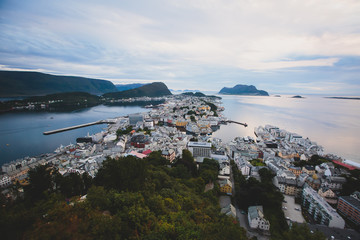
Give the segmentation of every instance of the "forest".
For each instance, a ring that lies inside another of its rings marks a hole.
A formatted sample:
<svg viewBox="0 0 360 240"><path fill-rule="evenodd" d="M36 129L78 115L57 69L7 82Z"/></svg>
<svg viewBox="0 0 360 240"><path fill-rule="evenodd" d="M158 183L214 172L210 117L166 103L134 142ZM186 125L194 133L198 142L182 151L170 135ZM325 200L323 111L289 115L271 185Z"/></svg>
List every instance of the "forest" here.
<svg viewBox="0 0 360 240"><path fill-rule="evenodd" d="M160 152L153 152L147 159L140 159L130 156L117 159L106 159L94 180L86 174L81 175L74 173L62 176L55 167L45 165L36 167L29 172L29 184L15 201L7 201L5 197L1 196L0 225L2 239L247 239L245 230L241 228L236 220L220 213L218 198L219 190L216 184L213 190L204 192L205 184L209 181L213 181L217 178L218 164L215 160L207 159L197 168L190 151L184 150L182 158L178 159L177 163L169 168L169 161L162 157Z"/></svg>

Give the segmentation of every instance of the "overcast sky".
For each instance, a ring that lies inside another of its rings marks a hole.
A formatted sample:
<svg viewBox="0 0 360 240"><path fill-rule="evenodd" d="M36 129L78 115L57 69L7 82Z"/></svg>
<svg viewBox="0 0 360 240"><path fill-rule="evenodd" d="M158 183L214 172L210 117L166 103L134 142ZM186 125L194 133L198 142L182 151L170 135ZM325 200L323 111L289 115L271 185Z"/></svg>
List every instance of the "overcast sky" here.
<svg viewBox="0 0 360 240"><path fill-rule="evenodd" d="M144 83L162 80L170 89L193 89L218 91L224 86L231 87L237 84L251 84L272 94L291 93L360 95L360 0L145 0L83 1L15 0L0 0L0 70L31 70L54 74L90 77L110 80L115 83Z"/></svg>

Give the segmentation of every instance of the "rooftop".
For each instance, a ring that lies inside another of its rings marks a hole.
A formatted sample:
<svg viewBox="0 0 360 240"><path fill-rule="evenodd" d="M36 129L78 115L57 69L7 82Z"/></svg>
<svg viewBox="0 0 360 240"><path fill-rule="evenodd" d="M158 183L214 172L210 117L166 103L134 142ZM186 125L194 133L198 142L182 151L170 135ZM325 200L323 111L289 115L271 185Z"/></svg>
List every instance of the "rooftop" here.
<svg viewBox="0 0 360 240"><path fill-rule="evenodd" d="M356 208L360 211L360 201L354 198L355 197L347 196L342 196L338 198L340 199L338 200L342 199L350 204Z"/></svg>
<svg viewBox="0 0 360 240"><path fill-rule="evenodd" d="M211 143L205 142L189 142L188 145L188 147L202 147L211 148Z"/></svg>

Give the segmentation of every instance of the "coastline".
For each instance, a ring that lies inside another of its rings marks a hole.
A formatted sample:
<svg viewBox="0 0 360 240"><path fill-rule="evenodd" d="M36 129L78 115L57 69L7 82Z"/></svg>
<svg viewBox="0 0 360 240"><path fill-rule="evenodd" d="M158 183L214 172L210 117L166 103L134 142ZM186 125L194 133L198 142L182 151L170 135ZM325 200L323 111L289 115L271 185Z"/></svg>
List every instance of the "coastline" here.
<svg viewBox="0 0 360 240"><path fill-rule="evenodd" d="M351 160L343 160L345 161L350 165L357 167L359 167L360 165L357 161ZM52 153L46 152L48 153L44 153L37 155L32 156L34 157L26 157L29 158L36 158L42 155L50 154ZM148 109L140 108L144 111L141 111L141 113L144 113L148 111ZM232 124L231 128L236 129L238 126ZM244 135L239 134L235 137L245 136L247 135ZM23 160L23 158L18 159L12 160L14 161L19 160ZM76 137L82 137L86 135L84 135L79 135ZM294 131L291 129L285 128L289 130L290 131ZM226 109L224 110L229 111L231 111L232 110ZM221 129L217 131L216 132L216 133L221 131ZM342 159L344 159L343 156L340 155ZM1 163L3 164L1 165L5 164L7 163ZM109 127L109 125L106 126ZM320 143L321 145L321 140ZM55 147L54 150L56 149ZM125 115L127 115L126 113ZM60 146L59 144L58 146ZM10 162L6 162L8 163Z"/></svg>

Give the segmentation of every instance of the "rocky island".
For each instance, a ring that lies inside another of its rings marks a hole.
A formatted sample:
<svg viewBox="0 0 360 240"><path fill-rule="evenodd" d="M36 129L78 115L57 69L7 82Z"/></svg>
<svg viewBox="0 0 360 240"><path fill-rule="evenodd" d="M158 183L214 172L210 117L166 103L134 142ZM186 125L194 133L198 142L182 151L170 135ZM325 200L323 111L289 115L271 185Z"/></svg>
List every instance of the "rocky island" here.
<svg viewBox="0 0 360 240"><path fill-rule="evenodd" d="M231 88L229 88L225 87L220 90L219 94L234 95L241 95L258 96L269 96L268 92L267 92L263 90L258 90L255 86L251 85L243 85L239 84Z"/></svg>

